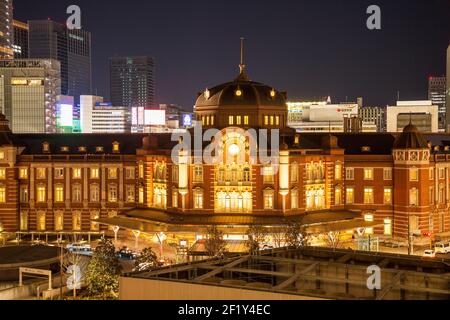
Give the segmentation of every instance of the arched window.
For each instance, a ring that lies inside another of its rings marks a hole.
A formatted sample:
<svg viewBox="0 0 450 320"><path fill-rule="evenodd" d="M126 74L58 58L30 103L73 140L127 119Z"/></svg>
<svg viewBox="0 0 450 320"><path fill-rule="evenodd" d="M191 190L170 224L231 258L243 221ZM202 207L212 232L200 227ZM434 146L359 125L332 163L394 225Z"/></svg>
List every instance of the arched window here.
<svg viewBox="0 0 450 320"><path fill-rule="evenodd" d="M82 216L80 211L74 211L72 214L72 229L75 231L80 231L82 226Z"/></svg>
<svg viewBox="0 0 450 320"><path fill-rule="evenodd" d="M90 201L94 203L98 203L100 200L100 189L98 184L91 184L90 187Z"/></svg>
<svg viewBox="0 0 450 320"><path fill-rule="evenodd" d="M204 194L203 189L199 188L198 188L194 190L194 209L203 209L204 207Z"/></svg>
<svg viewBox="0 0 450 320"><path fill-rule="evenodd" d="M54 227L55 231L63 231L64 229L64 216L63 211L58 211L60 210L56 211L55 210L54 217Z"/></svg>
<svg viewBox="0 0 450 320"><path fill-rule="evenodd" d="M44 211L38 211L37 214L37 230L40 231L45 231L46 229L46 212Z"/></svg>
<svg viewBox="0 0 450 320"><path fill-rule="evenodd" d="M82 192L81 191L82 189L80 184L74 184L72 187L72 201L78 203L82 201L82 195L81 197Z"/></svg>

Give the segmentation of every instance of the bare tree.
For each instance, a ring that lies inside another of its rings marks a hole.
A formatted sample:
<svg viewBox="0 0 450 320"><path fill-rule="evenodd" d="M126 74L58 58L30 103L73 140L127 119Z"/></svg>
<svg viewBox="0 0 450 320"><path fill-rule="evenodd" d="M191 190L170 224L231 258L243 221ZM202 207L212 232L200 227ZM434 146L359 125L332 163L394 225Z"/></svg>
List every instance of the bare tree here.
<svg viewBox="0 0 450 320"><path fill-rule="evenodd" d="M306 246L308 243L308 238L306 233L305 226L302 225L296 222L290 222L285 226L284 231L284 236L286 245L290 247L298 248L302 246Z"/></svg>
<svg viewBox="0 0 450 320"><path fill-rule="evenodd" d="M207 228L207 233L205 243L205 248L207 253L209 257L219 257L223 256L226 251L226 242L223 238L224 236L223 232L218 229L217 226L212 226Z"/></svg>
<svg viewBox="0 0 450 320"><path fill-rule="evenodd" d="M339 248L341 244L341 232L339 231L329 231L324 237L324 239L328 247L335 249Z"/></svg>
<svg viewBox="0 0 450 320"><path fill-rule="evenodd" d="M247 247L250 254L256 254L259 252L261 245L265 242L267 237L269 234L268 230L264 227L259 225L252 225L247 231L247 235L248 239L246 243L246 247Z"/></svg>

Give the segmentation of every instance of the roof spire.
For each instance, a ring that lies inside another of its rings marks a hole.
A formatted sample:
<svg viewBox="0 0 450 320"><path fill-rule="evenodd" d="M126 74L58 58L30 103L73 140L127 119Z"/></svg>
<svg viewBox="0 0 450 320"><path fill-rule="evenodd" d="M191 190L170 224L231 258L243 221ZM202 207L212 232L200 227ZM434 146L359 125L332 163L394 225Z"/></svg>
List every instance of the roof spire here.
<svg viewBox="0 0 450 320"><path fill-rule="evenodd" d="M240 70L240 74L243 74L245 70L244 57L244 40L246 40L242 37L239 39L241 40L241 44L240 59L240 64L239 66Z"/></svg>

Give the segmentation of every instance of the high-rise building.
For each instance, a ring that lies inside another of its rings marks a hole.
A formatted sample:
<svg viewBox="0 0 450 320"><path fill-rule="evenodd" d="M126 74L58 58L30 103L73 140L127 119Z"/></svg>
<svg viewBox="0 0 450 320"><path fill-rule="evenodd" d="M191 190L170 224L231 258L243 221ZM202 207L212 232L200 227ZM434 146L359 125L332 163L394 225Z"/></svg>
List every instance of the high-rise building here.
<svg viewBox="0 0 450 320"><path fill-rule="evenodd" d="M384 107L363 107L359 109L359 116L363 122L364 123L370 123L375 124L377 128L377 132L386 132L386 108Z"/></svg>
<svg viewBox="0 0 450 320"><path fill-rule="evenodd" d="M431 100L433 105L437 105L439 114L439 131L445 131L446 125L446 77L442 76L443 77L435 77L431 76L433 77L429 77L428 88L428 100Z"/></svg>
<svg viewBox="0 0 450 320"><path fill-rule="evenodd" d="M393 133L396 132L402 132L403 128L409 124L416 126L421 132L430 133L438 133L438 107L428 100L423 101L397 101L397 106L388 106L386 112L387 132Z"/></svg>
<svg viewBox="0 0 450 320"><path fill-rule="evenodd" d="M446 80L447 78L446 85L446 118L447 132L450 132L450 44L447 49L446 66Z"/></svg>
<svg viewBox="0 0 450 320"><path fill-rule="evenodd" d="M61 94L75 97L75 105L79 104L80 95L91 94L92 88L91 46L91 33L84 30L69 30L65 25L49 20L38 20L34 21L29 21L29 54L30 58L55 59L61 62Z"/></svg>
<svg viewBox="0 0 450 320"><path fill-rule="evenodd" d="M29 58L28 39L29 29L28 25L29 24L15 20L13 21L14 37L13 48L14 54L14 58L19 59L25 59Z"/></svg>
<svg viewBox="0 0 450 320"><path fill-rule="evenodd" d="M0 59L11 59L14 57L13 48L13 7L12 0L0 0Z"/></svg>
<svg viewBox="0 0 450 320"><path fill-rule="evenodd" d="M60 93L60 62L50 59L17 59L0 61L0 101L1 111L10 122L13 133L56 133L56 112L57 98Z"/></svg>
<svg viewBox="0 0 450 320"><path fill-rule="evenodd" d="M121 107L113 106L112 103L104 102L103 97L83 95L80 98L80 107L81 129L82 133L126 133L130 132L130 111L128 107Z"/></svg>
<svg viewBox="0 0 450 320"><path fill-rule="evenodd" d="M137 57L114 57L110 59L110 89L111 101L113 105L117 106L136 107L150 108L155 107L154 102L155 89L154 88L154 63L153 58L146 56L141 56Z"/></svg>

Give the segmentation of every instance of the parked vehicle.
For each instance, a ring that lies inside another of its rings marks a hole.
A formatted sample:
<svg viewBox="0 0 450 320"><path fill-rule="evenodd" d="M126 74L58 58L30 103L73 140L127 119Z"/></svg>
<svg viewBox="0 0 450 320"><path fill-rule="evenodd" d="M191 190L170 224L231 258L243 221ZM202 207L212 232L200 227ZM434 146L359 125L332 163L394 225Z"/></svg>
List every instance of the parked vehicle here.
<svg viewBox="0 0 450 320"><path fill-rule="evenodd" d="M72 252L88 252L92 251L92 250L91 246L87 244L75 243L71 243L66 246L67 249Z"/></svg>
<svg viewBox="0 0 450 320"><path fill-rule="evenodd" d="M450 252L450 243L446 242L439 242L441 243L436 243L434 246L434 252L440 254L445 254Z"/></svg>
<svg viewBox="0 0 450 320"><path fill-rule="evenodd" d="M119 258L120 259L135 260L139 255L139 253L131 250L129 248L125 247L124 247L120 250L119 250L117 254Z"/></svg>
<svg viewBox="0 0 450 320"><path fill-rule="evenodd" d="M434 258L435 256L435 251L433 250L425 250L423 256L425 258Z"/></svg>

